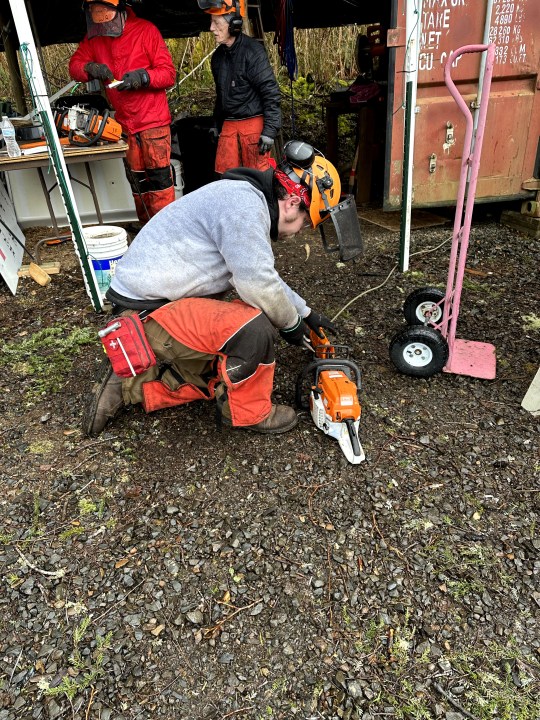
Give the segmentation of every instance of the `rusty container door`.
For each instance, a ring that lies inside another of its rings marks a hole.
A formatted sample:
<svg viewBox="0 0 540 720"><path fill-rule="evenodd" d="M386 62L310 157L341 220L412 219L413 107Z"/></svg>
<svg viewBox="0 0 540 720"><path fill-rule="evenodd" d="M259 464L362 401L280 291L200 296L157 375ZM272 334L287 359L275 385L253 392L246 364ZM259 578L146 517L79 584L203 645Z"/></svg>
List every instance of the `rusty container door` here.
<svg viewBox="0 0 540 720"><path fill-rule="evenodd" d="M539 176L540 148L540 0L521 0L509 2L494 0L489 29L489 42L496 44L496 57L476 196L479 201L505 200L529 197L533 178ZM413 207L425 207L452 204L456 200L465 128L465 120L445 87L443 73L445 62L450 52L462 46L484 42L487 0L423 0L421 46L419 61L413 181ZM401 206L405 76L403 72L405 59L405 0L393 0L393 28L388 33L388 45L392 47L390 61L388 120L384 203L385 209L394 209ZM481 55L462 55L452 69L452 77L467 103L473 108L476 101Z"/></svg>

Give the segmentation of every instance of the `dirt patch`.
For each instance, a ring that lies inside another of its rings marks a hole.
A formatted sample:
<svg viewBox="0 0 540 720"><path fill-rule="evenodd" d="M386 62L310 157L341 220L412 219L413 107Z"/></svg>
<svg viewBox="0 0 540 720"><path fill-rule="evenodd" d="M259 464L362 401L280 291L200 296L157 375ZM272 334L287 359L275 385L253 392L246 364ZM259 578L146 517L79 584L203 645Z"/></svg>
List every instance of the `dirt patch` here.
<svg viewBox="0 0 540 720"><path fill-rule="evenodd" d="M202 403L146 416L139 407L125 411L97 440L82 437L80 419L102 352L93 338L105 319L92 312L70 244L44 249L43 260L61 260L62 270L45 289L23 278L16 297L0 287L1 360L0 433L2 507L0 613L0 718L200 719L261 718L503 718L540 718L539 551L538 520L539 422L519 406L538 366L538 242L482 218L474 225L457 337L494 343L499 366L493 382L443 374L421 381L398 374L387 357L390 338L403 326L402 303L413 288L445 285L450 245L411 257L411 273L389 275L398 255L398 235L365 222L366 253L361 262L340 267L311 234L274 247L282 276L318 310L332 317L354 297L376 286L339 315L340 341L349 344L363 374L361 438L367 460L355 468L346 462L336 442L319 432L305 413L294 431L274 438L215 428L213 405ZM279 346L275 399L292 405L296 377L309 359L303 350ZM412 253L436 247L452 234L449 227L414 231ZM30 249L46 231L28 232Z"/></svg>

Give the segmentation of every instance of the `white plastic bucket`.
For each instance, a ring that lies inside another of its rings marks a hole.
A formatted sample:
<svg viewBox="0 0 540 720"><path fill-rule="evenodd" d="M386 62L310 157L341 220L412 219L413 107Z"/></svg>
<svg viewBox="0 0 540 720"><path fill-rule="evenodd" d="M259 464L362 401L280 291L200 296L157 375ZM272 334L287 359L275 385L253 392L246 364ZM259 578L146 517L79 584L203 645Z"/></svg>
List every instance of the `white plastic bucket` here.
<svg viewBox="0 0 540 720"><path fill-rule="evenodd" d="M174 171L173 175L175 192L175 200L176 200L183 196L183 192L184 184L183 178L182 165L180 161L176 159L171 159L171 166L173 167Z"/></svg>
<svg viewBox="0 0 540 720"><path fill-rule="evenodd" d="M114 275L117 262L128 249L126 230L120 227L104 225L84 228L83 232L88 250L88 256L94 270L101 294L104 297Z"/></svg>

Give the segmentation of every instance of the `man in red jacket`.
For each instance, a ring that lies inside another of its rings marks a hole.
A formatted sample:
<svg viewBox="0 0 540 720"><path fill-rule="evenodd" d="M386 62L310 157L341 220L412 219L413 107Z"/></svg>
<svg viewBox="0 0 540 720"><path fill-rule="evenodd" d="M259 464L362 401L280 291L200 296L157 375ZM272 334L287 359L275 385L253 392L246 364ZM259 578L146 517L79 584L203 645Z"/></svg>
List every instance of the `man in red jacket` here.
<svg viewBox="0 0 540 720"><path fill-rule="evenodd" d="M115 109L115 117L127 135L128 150L126 154L127 176L133 192L138 218L143 225L156 213L175 199L170 163L171 144L170 113L165 90L174 85L176 73L170 54L158 29L151 23L137 17L131 9L126 7L125 0L85 0L84 5L87 23L87 33L70 60L69 73L73 79L83 83L97 78L103 83L110 105ZM109 86L115 81L122 81L114 87Z"/></svg>

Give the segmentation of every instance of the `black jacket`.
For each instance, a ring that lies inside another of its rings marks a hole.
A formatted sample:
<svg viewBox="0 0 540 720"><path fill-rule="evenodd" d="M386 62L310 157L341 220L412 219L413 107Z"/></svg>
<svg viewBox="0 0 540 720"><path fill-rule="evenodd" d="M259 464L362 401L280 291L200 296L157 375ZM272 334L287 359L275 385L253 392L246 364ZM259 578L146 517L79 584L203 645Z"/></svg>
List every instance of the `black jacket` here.
<svg viewBox="0 0 540 720"><path fill-rule="evenodd" d="M240 33L231 47L220 45L212 55L211 66L216 88L216 101L214 113L217 124L220 129L225 119L245 119L260 115L264 116L263 134L274 139L281 127L280 91L263 45L259 41Z"/></svg>

